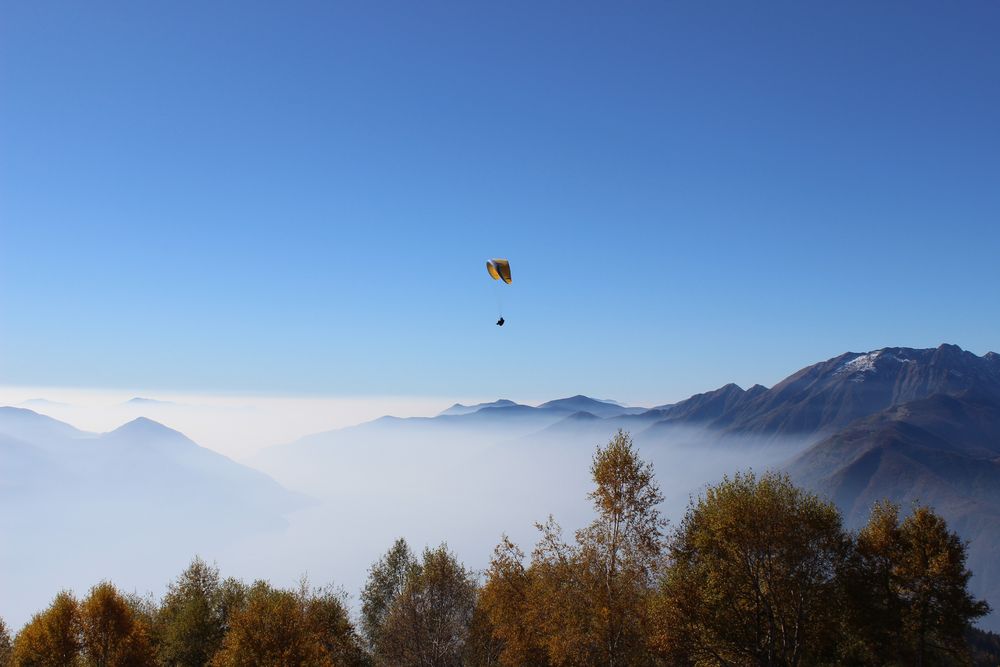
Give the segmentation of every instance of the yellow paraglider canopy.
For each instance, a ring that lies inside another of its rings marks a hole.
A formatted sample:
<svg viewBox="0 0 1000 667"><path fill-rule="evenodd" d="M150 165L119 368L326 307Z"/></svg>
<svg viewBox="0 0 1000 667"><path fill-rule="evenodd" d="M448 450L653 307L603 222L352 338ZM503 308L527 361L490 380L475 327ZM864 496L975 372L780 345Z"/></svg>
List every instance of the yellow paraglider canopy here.
<svg viewBox="0 0 1000 667"><path fill-rule="evenodd" d="M499 258L487 261L486 267L491 277L495 280L502 280L509 285L512 282L510 266L508 260Z"/></svg>

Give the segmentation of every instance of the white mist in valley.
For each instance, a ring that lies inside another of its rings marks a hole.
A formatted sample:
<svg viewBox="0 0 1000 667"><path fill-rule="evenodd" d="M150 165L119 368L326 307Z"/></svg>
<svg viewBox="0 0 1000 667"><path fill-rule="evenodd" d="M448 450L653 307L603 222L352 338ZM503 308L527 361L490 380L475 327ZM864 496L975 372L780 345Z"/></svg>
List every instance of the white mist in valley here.
<svg viewBox="0 0 1000 667"><path fill-rule="evenodd" d="M377 423L308 438L296 444L263 452L252 462L289 488L300 489L318 502L290 515L289 539L277 546L264 539L253 546L261 554L280 549L281 561L282 577L289 578L306 570L324 580L333 579L357 591L369 565L401 535L417 548L446 541L470 568L484 569L500 537L506 533L529 555L537 537L536 525L551 515L563 526L567 538L592 519L590 465L596 446L607 443L617 428L612 424L566 433L553 432L530 421L513 425L483 424L478 428L442 424L435 420L383 420ZM721 443L716 436L692 429L680 429L665 437L647 438L636 432L634 439L643 458L652 463L665 499L661 511L676 523L692 497L727 474L750 469L761 471L779 466L800 450L803 443L759 446L747 441Z"/></svg>
<svg viewBox="0 0 1000 667"><path fill-rule="evenodd" d="M316 584L334 583L356 596L370 565L400 536L417 549L446 542L469 567L483 570L502 534L508 535L530 554L537 532L534 525L551 515L564 527L567 539L591 518L589 465L596 446L606 443L618 428L630 429L644 459L652 462L665 499L662 512L676 523L691 497L727 473L778 467L805 443L759 445L750 441L720 441L716 434L689 428L643 433L649 424L633 414L614 419L583 418L527 409L430 418L383 418L355 426L320 432L283 445L259 449L241 464L195 444L171 429L170 413L197 424L193 415L211 415L212 428L221 432L226 419L237 436L251 429L261 407L151 401L114 404L113 413L138 409L166 425L141 418L107 434L82 433L25 410L5 412L0 446L10 466L0 482L4 498L0 521L6 539L0 547L0 613L16 628L66 587L80 593L102 580L111 580L124 589L159 596L195 554L218 564L223 574L292 586L304 573ZM33 406L50 413L87 412L78 404ZM318 406L308 403L280 414L306 413ZM310 417L305 425L331 419L330 414Z"/></svg>

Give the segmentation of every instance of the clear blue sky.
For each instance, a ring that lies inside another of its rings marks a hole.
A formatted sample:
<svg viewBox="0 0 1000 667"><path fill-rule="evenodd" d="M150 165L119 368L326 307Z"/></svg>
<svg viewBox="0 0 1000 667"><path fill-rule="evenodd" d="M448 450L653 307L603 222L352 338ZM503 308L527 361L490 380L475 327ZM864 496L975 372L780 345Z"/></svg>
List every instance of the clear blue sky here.
<svg viewBox="0 0 1000 667"><path fill-rule="evenodd" d="M548 397L580 392L637 401L664 401L725 383L771 383L805 364L848 350L955 343L979 353L1000 347L1000 13L999 2L398 2L3 2L0 6L0 383L292 393ZM483 262L494 255L510 257L515 282L506 293L504 329L494 326L498 304Z"/></svg>

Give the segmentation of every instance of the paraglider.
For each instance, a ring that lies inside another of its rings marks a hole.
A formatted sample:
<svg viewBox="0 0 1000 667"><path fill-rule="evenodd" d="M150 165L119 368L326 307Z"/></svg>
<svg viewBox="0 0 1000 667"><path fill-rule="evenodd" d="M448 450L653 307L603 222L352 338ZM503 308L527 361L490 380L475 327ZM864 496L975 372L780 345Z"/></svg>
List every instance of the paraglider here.
<svg viewBox="0 0 1000 667"><path fill-rule="evenodd" d="M494 259L487 261L486 266L491 277L495 280L501 280L510 285L512 281L509 261L505 259Z"/></svg>
<svg viewBox="0 0 1000 667"><path fill-rule="evenodd" d="M489 274L494 281L502 281L508 284L512 283L510 264L506 259L495 258L486 262L486 267ZM497 326L503 326L505 321L502 314L496 323Z"/></svg>

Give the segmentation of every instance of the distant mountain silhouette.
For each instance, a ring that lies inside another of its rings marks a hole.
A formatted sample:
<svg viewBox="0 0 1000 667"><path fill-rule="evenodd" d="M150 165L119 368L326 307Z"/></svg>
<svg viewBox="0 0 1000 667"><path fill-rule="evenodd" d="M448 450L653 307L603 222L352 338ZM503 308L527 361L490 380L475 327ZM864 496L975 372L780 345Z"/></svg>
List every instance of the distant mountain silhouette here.
<svg viewBox="0 0 1000 667"><path fill-rule="evenodd" d="M67 439L88 437L93 434L88 434L68 424L25 408L2 406L0 410L0 433L29 443L61 441Z"/></svg>
<svg viewBox="0 0 1000 667"><path fill-rule="evenodd" d="M465 405L457 403L438 414L439 416L458 415L462 415L472 413L484 408L497 407L509 407L519 405L516 403L506 399L499 399L495 401L487 403L481 403L474 405Z"/></svg>
<svg viewBox="0 0 1000 667"><path fill-rule="evenodd" d="M86 433L62 422L26 409L0 406L0 468L8 472L16 466L22 473L0 476L0 506L17 507L20 514L31 513L36 500L47 506L60 499L74 512L84 513L94 506L104 507L103 516L120 510L131 515L140 510L156 516L169 523L190 524L195 517L206 519L213 517L224 520L227 527L262 523L280 526L282 513L303 505L307 499L283 488L267 475L200 446L182 434L155 421L141 417L105 434Z"/></svg>
<svg viewBox="0 0 1000 667"><path fill-rule="evenodd" d="M164 400L145 397L134 397L121 404L130 407L179 407L181 404L171 401Z"/></svg>
<svg viewBox="0 0 1000 667"><path fill-rule="evenodd" d="M577 395L567 398L553 400L540 404L538 408L544 410L560 410L570 412L588 412L599 417L609 417L627 414L638 414L646 411L646 408L636 408L624 406L615 401L594 399L583 395Z"/></svg>
<svg viewBox="0 0 1000 667"><path fill-rule="evenodd" d="M182 434L150 419L139 418L107 433L89 433L27 409L0 407L0 540L1 584L5 614L24 614L65 586L76 587L88 580L114 577L145 590L165 572L176 571L195 554L220 555L241 545L267 543L281 536L296 509L312 510L315 501L283 487L267 475L200 446Z"/></svg>

